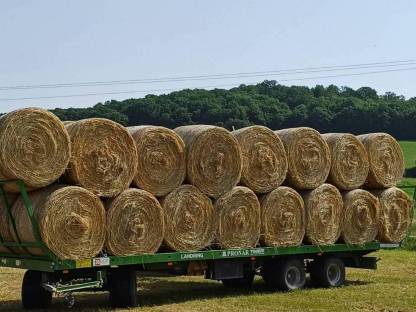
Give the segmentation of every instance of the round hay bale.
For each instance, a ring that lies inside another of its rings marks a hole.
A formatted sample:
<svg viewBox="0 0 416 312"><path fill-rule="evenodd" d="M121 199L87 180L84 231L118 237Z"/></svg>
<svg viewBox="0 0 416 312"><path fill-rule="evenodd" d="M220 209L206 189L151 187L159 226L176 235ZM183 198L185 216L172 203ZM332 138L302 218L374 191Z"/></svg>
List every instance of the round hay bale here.
<svg viewBox="0 0 416 312"><path fill-rule="evenodd" d="M350 190L358 188L364 184L369 172L369 164L367 152L364 146L354 135L346 133L330 133L322 135L326 141L330 149L331 155L331 167L328 179L328 181L340 189L345 190Z"/></svg>
<svg viewBox="0 0 416 312"><path fill-rule="evenodd" d="M356 189L343 194L344 207L342 215L341 228L341 239L348 244L362 244L374 241L377 235L380 212L380 206L377 198L367 191L360 189Z"/></svg>
<svg viewBox="0 0 416 312"><path fill-rule="evenodd" d="M287 162L286 153L282 142L278 136L270 129L262 126L251 126L231 132L239 143L242 154L242 166L241 183L251 189L255 192L261 194L267 193L278 187L285 180L288 166Z"/></svg>
<svg viewBox="0 0 416 312"><path fill-rule="evenodd" d="M301 194L304 200L306 213L306 233L305 238L306 242L316 245L327 245L335 243L341 235L341 215L343 207L343 202L342 197L339 191L335 186L326 183L313 190L309 191L305 191Z"/></svg>
<svg viewBox="0 0 416 312"><path fill-rule="evenodd" d="M369 172L365 186L368 188L385 188L395 186L402 178L404 173L405 167L403 154L399 144L393 137L385 133L372 133L358 136L358 139L362 142L366 149L368 154L370 167Z"/></svg>
<svg viewBox="0 0 416 312"><path fill-rule="evenodd" d="M0 180L19 179L23 180L26 185L27 189L31 190L47 186L57 180L64 172L68 164L70 157L70 142L68 134L62 122L53 114L45 110L36 108L27 108L16 110L0 117ZM20 192L15 184L5 184L4 189L9 192Z"/></svg>
<svg viewBox="0 0 416 312"><path fill-rule="evenodd" d="M35 216L38 222L41 237L46 246L58 257L63 260L68 259L75 260L88 258L96 256L102 249L105 239L105 210L99 198L89 191L80 187L75 186L51 185L51 186L29 193L30 198ZM36 242L32 229L32 226L22 199L20 196L13 205L13 214L16 224L18 234L21 241L30 242ZM43 251L36 248L28 248L29 252L35 255L42 255Z"/></svg>
<svg viewBox="0 0 416 312"><path fill-rule="evenodd" d="M161 206L157 199L150 193L146 191L138 189L129 189L124 191L115 198L107 202L107 228L106 249L109 254L116 256L122 256L144 254L154 254L159 248L162 242L164 233L164 226L163 211Z"/></svg>
<svg viewBox="0 0 416 312"><path fill-rule="evenodd" d="M186 172L185 145L182 139L172 130L163 127L151 126L138 126L136 127L129 127L128 130L136 142L138 154L138 165L137 172L134 178L135 185L157 196L164 196L182 184L185 178Z"/></svg>
<svg viewBox="0 0 416 312"><path fill-rule="evenodd" d="M71 184L75 184L85 188L100 196L109 197L113 197L129 187L136 173L137 167L137 149L133 138L124 127L117 123L110 120L99 118L92 118L74 122L66 126L71 139L72 151L71 158L67 172L67 179Z"/></svg>
<svg viewBox="0 0 416 312"><path fill-rule="evenodd" d="M214 209L211 200L194 186L190 185L182 185L161 199L161 203L163 208L165 228L164 244L171 249L177 251L193 251L200 250L210 245L214 237Z"/></svg>
<svg viewBox="0 0 416 312"><path fill-rule="evenodd" d="M412 201L404 191L396 187L392 187L384 190L375 190L371 192L378 197L380 204L380 216L377 239L383 243L400 243L406 236L412 221Z"/></svg>
<svg viewBox="0 0 416 312"><path fill-rule="evenodd" d="M246 248L255 247L260 237L260 204L256 195L253 191L246 187L241 186L237 186L217 199L214 206L215 212L215 221L216 233L215 242L222 248Z"/></svg>
<svg viewBox="0 0 416 312"><path fill-rule="evenodd" d="M9 224L9 219L5 203L1 195L0 196L0 236L2 237L3 241L12 242L14 241L13 236L11 233L13 230ZM12 207L14 203L18 196L18 194L8 193L10 194L6 194L9 205ZM7 247L0 246L0 253L10 253L10 251Z"/></svg>
<svg viewBox="0 0 416 312"><path fill-rule="evenodd" d="M296 246L301 245L305 235L305 209L302 197L292 188L281 186L261 198L261 243L266 246L277 247Z"/></svg>
<svg viewBox="0 0 416 312"><path fill-rule="evenodd" d="M280 130L275 132L283 141L287 155L288 163L288 183L298 189L314 189L325 182L329 174L331 163L330 151L328 145L319 133L315 129L304 127L294 128Z"/></svg>
<svg viewBox="0 0 416 312"><path fill-rule="evenodd" d="M187 166L187 178L188 182L200 189L205 194L213 198L217 198L237 185L240 179L241 173L241 151L237 141L230 132L223 128L214 126L204 125L195 125L193 126L184 126L176 128L174 131L179 134L184 141L186 146Z"/></svg>

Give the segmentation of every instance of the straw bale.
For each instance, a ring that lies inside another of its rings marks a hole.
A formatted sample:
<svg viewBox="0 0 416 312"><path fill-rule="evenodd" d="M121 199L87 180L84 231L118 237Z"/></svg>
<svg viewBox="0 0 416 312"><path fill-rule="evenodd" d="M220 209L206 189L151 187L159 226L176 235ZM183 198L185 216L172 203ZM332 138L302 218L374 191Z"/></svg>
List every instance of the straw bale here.
<svg viewBox="0 0 416 312"><path fill-rule="evenodd" d="M371 133L358 136L358 138L364 145L368 153L370 168L368 177L365 186L372 189L392 187L398 183L402 178L404 173L405 167L403 154L399 144L393 137L385 133Z"/></svg>
<svg viewBox="0 0 416 312"><path fill-rule="evenodd" d="M262 126L251 126L231 132L240 144L242 155L242 168L241 183L250 188L255 192L259 194L267 193L278 187L285 180L288 166L287 162L286 153L282 142L278 136L270 129Z"/></svg>
<svg viewBox="0 0 416 312"><path fill-rule="evenodd" d="M255 247L260 237L260 204L256 195L253 191L246 187L241 186L237 186L217 199L214 206L215 212L215 221L216 233L215 242L222 248L246 248Z"/></svg>
<svg viewBox="0 0 416 312"><path fill-rule="evenodd" d="M369 169L369 163L366 149L362 143L354 135L346 133L330 133L322 135L326 141L330 149L331 155L331 168L328 179L328 182L343 190L351 190L361 187L364 183L368 175Z"/></svg>
<svg viewBox="0 0 416 312"><path fill-rule="evenodd" d="M305 209L303 199L294 189L284 186L280 186L271 192L261 197L261 243L266 246L277 247L297 246L301 244L304 238L305 232Z"/></svg>
<svg viewBox="0 0 416 312"><path fill-rule="evenodd" d="M109 254L117 256L122 256L142 254L153 254L158 250L162 242L164 233L164 226L163 211L161 206L157 199L150 193L143 190L130 188L124 191L115 198L110 200L106 203L107 211L107 230L106 249Z"/></svg>
<svg viewBox="0 0 416 312"><path fill-rule="evenodd" d="M80 187L74 186L67 186L54 184L45 188L29 193L30 198L36 219L39 225L39 229L42 240L49 249L62 260L75 260L95 257L102 249L105 239L105 209L99 198L91 192ZM21 196L15 202L13 206L13 214L16 224L18 234L21 241L28 242L36 242L35 237L33 233L32 226ZM36 248L28 248L29 252L35 255L42 255L43 251Z"/></svg>
<svg viewBox="0 0 416 312"><path fill-rule="evenodd" d="M223 128L214 126L204 125L195 125L191 126L184 126L176 128L174 131L179 134L184 141L186 146L187 166L187 181L198 188L205 194L213 198L217 198L237 185L240 179L241 173L241 151L237 141L230 132Z"/></svg>
<svg viewBox="0 0 416 312"><path fill-rule="evenodd" d="M113 197L129 187L137 171L137 149L133 138L124 127L117 123L110 120L99 118L92 118L74 122L66 126L71 139L72 151L71 158L67 172L67 181L71 184L75 184L85 188L100 196L109 197Z"/></svg>
<svg viewBox="0 0 416 312"><path fill-rule="evenodd" d="M341 228L342 226L341 239L348 244L362 244L374 241L377 236L380 212L380 207L378 199L369 192L361 189L358 189L343 193L344 206L342 215Z"/></svg>
<svg viewBox="0 0 416 312"><path fill-rule="evenodd" d="M377 196L380 202L380 218L378 236L378 240L383 243L400 243L406 236L411 225L412 219L412 201L404 191L396 187L392 187L384 190L373 190L372 193Z"/></svg>
<svg viewBox="0 0 416 312"><path fill-rule="evenodd" d="M128 128L129 133L133 136L137 146L138 156L138 166L136 175L134 178L134 184L138 187L147 191L157 196L164 196L182 184L185 178L186 172L185 145L182 139L172 130L163 127L153 126L138 126Z"/></svg>
<svg viewBox="0 0 416 312"><path fill-rule="evenodd" d="M214 209L211 200L199 190L195 187L191 185L182 185L161 199L161 203L163 208L165 228L164 243L168 248L178 251L194 251L203 249L212 243L214 236Z"/></svg>
<svg viewBox="0 0 416 312"><path fill-rule="evenodd" d="M32 190L46 186L57 180L64 172L68 164L70 157L70 142L68 134L62 122L53 114L45 110L37 108L26 108L13 111L0 117L0 180L17 179L23 180L28 189ZM7 192L20 192L15 184L6 184L4 187Z"/></svg>
<svg viewBox="0 0 416 312"><path fill-rule="evenodd" d="M324 183L328 177L331 165L330 151L328 145L319 133L315 129L304 127L279 130L275 132L283 141L287 155L288 163L288 175L287 180L288 184L298 189L313 189Z"/></svg>
<svg viewBox="0 0 416 312"><path fill-rule="evenodd" d="M335 186L326 183L313 190L309 191L305 191L301 193L304 200L306 213L306 230L305 241L314 245L327 245L335 243L341 235L341 217L343 206L343 202L342 197L339 191Z"/></svg>

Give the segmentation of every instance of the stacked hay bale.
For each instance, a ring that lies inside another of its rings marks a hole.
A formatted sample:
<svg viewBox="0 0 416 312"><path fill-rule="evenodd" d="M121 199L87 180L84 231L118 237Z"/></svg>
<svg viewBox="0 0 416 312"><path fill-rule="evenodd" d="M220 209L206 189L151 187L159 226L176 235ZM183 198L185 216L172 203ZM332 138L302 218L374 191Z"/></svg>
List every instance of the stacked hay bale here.
<svg viewBox="0 0 416 312"><path fill-rule="evenodd" d="M154 196L148 192L143 190L132 188L124 191L116 197L110 200L106 203L107 213L107 229L106 250L110 255L120 256L140 254L151 254L156 252L159 248L162 242L164 233L164 220L162 207Z"/></svg>
<svg viewBox="0 0 416 312"><path fill-rule="evenodd" d="M401 242L410 226L411 202L404 192L394 187L401 178L404 170L403 156L398 144L391 136L381 133L358 136L335 133L322 135L314 129L303 127L274 131L262 126L252 126L231 132L221 127L203 125L185 126L171 130L163 127L145 126L126 128L110 120L95 118L63 123L51 113L38 109L26 109L9 113L0 118L0 179L21 179L30 191L29 196L39 225L40 235L47 248L62 259L78 259L96 256L101 250L116 256L156 253L162 246L177 251L191 251L204 249L214 244L220 248L250 248L258 245L278 247L299 245L303 243L319 245L332 244L339 240L349 244L362 244L377 239L383 242ZM11 208L11 214L16 222L16 229L11 225L10 216L1 200L0 204L0 235L3 241L36 241L22 196L17 197L18 189L13 183L4 186ZM46 252L38 248L1 248L0 253L9 252L42 255Z"/></svg>
<svg viewBox="0 0 416 312"><path fill-rule="evenodd" d="M369 173L364 186L368 190L379 199L379 217L377 238L380 242L387 243L397 243L402 241L405 237L411 224L412 201L406 193L395 187L401 180L405 170L404 157L399 144L393 137L385 133L371 133L358 136L358 138L365 146L369 159Z"/></svg>
<svg viewBox="0 0 416 312"><path fill-rule="evenodd" d="M113 197L129 187L137 171L137 151L133 137L128 132L124 127L115 122L106 119L98 118L92 118L69 123L65 126L68 131L71 141L72 152L66 176L68 182L85 188L91 191L98 196L109 197Z"/></svg>

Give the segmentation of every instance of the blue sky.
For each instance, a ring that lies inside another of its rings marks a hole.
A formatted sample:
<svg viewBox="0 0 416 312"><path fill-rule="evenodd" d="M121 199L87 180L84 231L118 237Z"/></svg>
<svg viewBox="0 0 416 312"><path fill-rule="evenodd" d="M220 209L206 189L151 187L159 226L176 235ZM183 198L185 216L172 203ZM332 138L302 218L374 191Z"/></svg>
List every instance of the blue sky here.
<svg viewBox="0 0 416 312"><path fill-rule="evenodd" d="M223 1L180 1L117 1L93 0L87 1L16 0L0 2L0 88L5 86L117 80L261 71L291 68L315 67L416 59L416 1ZM191 81L136 85L19 90L0 90L0 99L142 90L164 90L259 82L264 79L287 79L312 76L308 74L277 77L244 78L210 81ZM285 82L289 85L337 84L354 87L370 86L382 93L390 91L410 97L416 96L416 70L369 75ZM146 92L127 94L12 101L0 100L0 113L21 107L38 106L47 108L62 107L86 107L101 101L145 96Z"/></svg>

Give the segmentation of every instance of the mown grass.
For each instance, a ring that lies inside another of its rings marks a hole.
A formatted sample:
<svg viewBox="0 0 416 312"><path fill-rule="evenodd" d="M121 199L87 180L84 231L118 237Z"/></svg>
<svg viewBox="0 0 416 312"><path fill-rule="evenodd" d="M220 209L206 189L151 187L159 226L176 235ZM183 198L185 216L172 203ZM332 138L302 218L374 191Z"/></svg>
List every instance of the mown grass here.
<svg viewBox="0 0 416 312"><path fill-rule="evenodd" d="M402 250L380 251L374 255L380 256L379 269L375 271L366 270L348 269L347 274L347 285L338 289L321 289L309 288L291 293L276 293L268 290L260 279L256 281L252 290L242 291L226 289L219 282L205 280L201 277L139 278L139 292L141 307L130 311L181 311L185 312L196 311L225 311L229 312L250 311L361 311L416 311L416 264L414 252ZM12 269L0 269L0 311L20 311L20 287L23 271ZM76 294L76 306L71 311L81 312L92 311L105 311L109 309L107 292L95 294ZM66 311L63 299L54 299L52 309Z"/></svg>

